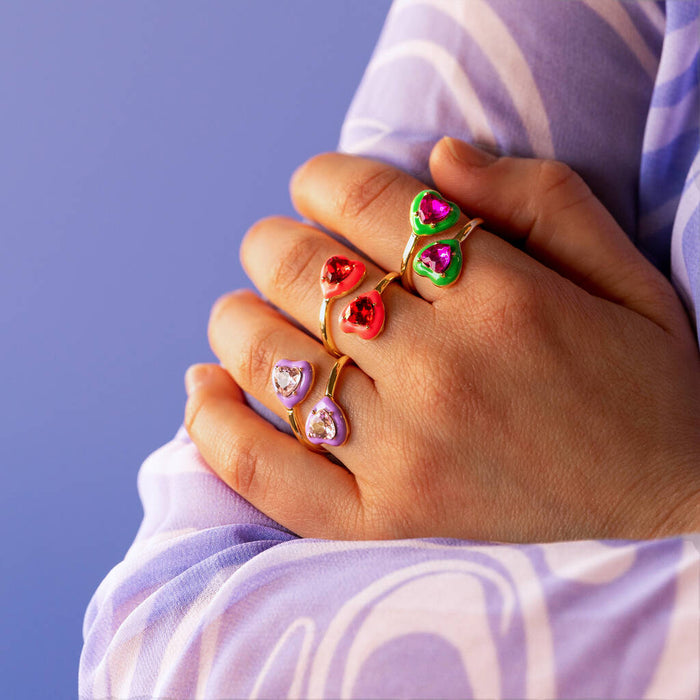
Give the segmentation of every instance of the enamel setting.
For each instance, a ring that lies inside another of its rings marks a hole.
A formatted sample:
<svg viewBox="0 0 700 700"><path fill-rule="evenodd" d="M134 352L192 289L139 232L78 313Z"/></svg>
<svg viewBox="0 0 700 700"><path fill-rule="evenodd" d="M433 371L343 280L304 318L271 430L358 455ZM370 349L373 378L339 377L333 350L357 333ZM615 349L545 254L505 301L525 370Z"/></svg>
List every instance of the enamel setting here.
<svg viewBox="0 0 700 700"><path fill-rule="evenodd" d="M361 261L351 260L343 256L332 256L325 261L321 274L320 281L324 299L329 299L349 293L363 281L366 273L366 267Z"/></svg>
<svg viewBox="0 0 700 700"><path fill-rule="evenodd" d="M416 235L431 235L446 230L456 222L460 213L458 206L454 203L446 200L435 190L426 189L418 193L412 202L410 215L412 228Z"/></svg>
<svg viewBox="0 0 700 700"><path fill-rule="evenodd" d="M272 375L273 389L282 405L289 410L305 399L311 387L313 380L313 366L307 361L292 361L281 359L276 362L273 368Z"/></svg>
<svg viewBox="0 0 700 700"><path fill-rule="evenodd" d="M380 334L383 329L386 315L384 304L380 293L375 289L365 294L361 294L346 306L339 319L340 328L346 333L355 333L365 340L373 339Z"/></svg>
<svg viewBox="0 0 700 700"><path fill-rule="evenodd" d="M421 248L413 259L413 270L417 275L428 278L435 286L447 286L455 282L458 278L462 269L463 259L460 243L457 239L446 239L429 244Z"/></svg>
<svg viewBox="0 0 700 700"><path fill-rule="evenodd" d="M313 445L323 445L340 446L346 442L348 435L348 427L344 412L334 400L328 396L324 396L312 409L306 421L306 437Z"/></svg>

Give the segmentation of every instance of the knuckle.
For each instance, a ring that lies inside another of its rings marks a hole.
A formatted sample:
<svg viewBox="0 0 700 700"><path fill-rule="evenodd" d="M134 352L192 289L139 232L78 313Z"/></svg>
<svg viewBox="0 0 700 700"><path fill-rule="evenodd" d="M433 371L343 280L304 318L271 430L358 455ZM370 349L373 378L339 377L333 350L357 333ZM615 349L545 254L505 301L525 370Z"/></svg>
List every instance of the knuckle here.
<svg viewBox="0 0 700 700"><path fill-rule="evenodd" d="M378 205L382 197L401 177L401 173L393 167L378 163L360 176L347 182L339 191L337 206L342 218L354 219Z"/></svg>
<svg viewBox="0 0 700 700"><path fill-rule="evenodd" d="M455 403L454 398L455 386L468 391L468 381L466 377L468 371L460 341L448 336L444 336L438 350L434 345L411 345L397 356L396 373L391 378L397 409L396 414L388 414L387 419L390 424L394 421L399 428L404 420L405 409L409 407L416 416L430 415L432 422L440 423L454 420ZM402 453L409 454L417 448L409 442ZM406 380L410 381L411 391L408 397L404 395ZM391 431L394 436L404 434L404 429ZM436 356L441 359L436 363Z"/></svg>
<svg viewBox="0 0 700 700"><path fill-rule="evenodd" d="M210 346L215 349L216 343L216 329L221 318L226 314L228 309L235 303L238 297L237 293L232 292L223 295L216 300L212 306L210 313L207 330Z"/></svg>
<svg viewBox="0 0 700 700"><path fill-rule="evenodd" d="M274 361L276 344L275 340L278 330L268 327L261 327L252 332L246 341L237 359L234 376L243 386L251 390L266 388Z"/></svg>
<svg viewBox="0 0 700 700"><path fill-rule="evenodd" d="M228 477L226 480L234 491L245 497L264 498L264 482L260 477L258 444L252 435L235 434L223 449L225 452L222 461Z"/></svg>
<svg viewBox="0 0 700 700"><path fill-rule="evenodd" d="M198 433L198 428L199 424L198 420L207 401L207 396L205 392L195 391L188 399L186 403L184 420L185 428L192 439L195 440Z"/></svg>
<svg viewBox="0 0 700 700"><path fill-rule="evenodd" d="M466 405L469 386L465 374L465 368L461 358L446 350L440 355L441 359L440 363L431 362L427 367L425 374L420 382L420 394L421 402L436 422L445 422L450 423L455 417L454 412L462 408L455 405L454 396L455 388L460 387L465 400L464 407Z"/></svg>
<svg viewBox="0 0 700 700"><path fill-rule="evenodd" d="M530 275L511 275L503 287L503 292L500 305L501 330L519 331L523 328L532 328L532 323L536 321L541 308L539 304L539 294L536 286Z"/></svg>
<svg viewBox="0 0 700 700"><path fill-rule="evenodd" d="M525 333L531 333L539 327L543 309L542 304L543 296L540 291L539 285L532 275L512 270L499 281L497 287L492 290L481 304L480 325L487 336L491 336L498 342L509 336L519 336Z"/></svg>
<svg viewBox="0 0 700 700"><path fill-rule="evenodd" d="M564 162L552 160L538 160L536 187L537 200L545 205L550 209L550 213L557 213L589 199L592 193L581 177L568 165Z"/></svg>
<svg viewBox="0 0 700 700"><path fill-rule="evenodd" d="M274 258L271 266L269 280L271 287L280 298L299 294L298 282L303 281L307 288L311 280L316 280L319 270L312 269L316 262L319 249L316 236L302 235L289 244L283 251Z"/></svg>
<svg viewBox="0 0 700 700"><path fill-rule="evenodd" d="M574 171L565 163L561 161L551 160L539 160L537 170L537 183L540 194L546 194L550 192L555 191L562 187L566 187L578 177Z"/></svg>
<svg viewBox="0 0 700 700"><path fill-rule="evenodd" d="M502 298L505 303L516 311L528 316L537 311L538 300L540 295L538 285L535 279L531 274L519 272L511 272L506 278L502 285Z"/></svg>

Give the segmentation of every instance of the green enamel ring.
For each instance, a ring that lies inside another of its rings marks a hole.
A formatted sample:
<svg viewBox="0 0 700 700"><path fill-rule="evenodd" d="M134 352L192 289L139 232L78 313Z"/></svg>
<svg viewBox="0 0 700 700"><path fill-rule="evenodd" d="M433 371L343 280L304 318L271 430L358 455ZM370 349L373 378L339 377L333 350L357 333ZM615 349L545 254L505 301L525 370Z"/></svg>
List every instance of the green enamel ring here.
<svg viewBox="0 0 700 700"><path fill-rule="evenodd" d="M448 229L458 220L460 213L459 207L455 203L447 201L435 190L427 189L420 192L414 197L411 207L410 216L412 229L416 235L432 235Z"/></svg>
<svg viewBox="0 0 700 700"><path fill-rule="evenodd" d="M425 245L418 252L413 260L413 269L416 274L428 278L435 286L448 286L458 280L463 264L463 258L459 239L445 239Z"/></svg>

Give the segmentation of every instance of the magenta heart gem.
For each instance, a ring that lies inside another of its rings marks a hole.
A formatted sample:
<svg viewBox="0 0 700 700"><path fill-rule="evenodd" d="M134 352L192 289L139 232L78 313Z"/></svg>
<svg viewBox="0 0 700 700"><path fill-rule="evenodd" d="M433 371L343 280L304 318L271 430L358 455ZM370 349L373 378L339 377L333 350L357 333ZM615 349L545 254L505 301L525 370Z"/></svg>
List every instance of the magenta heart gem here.
<svg viewBox="0 0 700 700"><path fill-rule="evenodd" d="M451 213L451 207L449 203L431 193L427 193L422 197L418 210L418 215L422 223L428 225L434 225L443 220Z"/></svg>
<svg viewBox="0 0 700 700"><path fill-rule="evenodd" d="M438 274L444 273L450 265L452 260L452 251L451 246L441 243L437 243L425 249L420 256L420 261L429 269Z"/></svg>

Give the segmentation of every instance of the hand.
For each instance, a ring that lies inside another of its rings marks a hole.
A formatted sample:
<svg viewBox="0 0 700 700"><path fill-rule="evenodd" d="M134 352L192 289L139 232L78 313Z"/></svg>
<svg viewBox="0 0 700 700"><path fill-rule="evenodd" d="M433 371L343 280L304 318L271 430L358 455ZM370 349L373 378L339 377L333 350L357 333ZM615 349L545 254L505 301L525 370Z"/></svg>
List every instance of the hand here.
<svg viewBox="0 0 700 700"><path fill-rule="evenodd" d="M346 369L339 397L353 427L349 442L330 451L348 468L344 469L273 428L243 403L240 386L283 417L270 383L271 368L279 358L309 360L325 378L333 363L322 347L249 291L222 297L211 312L209 342L225 368L199 365L190 372L186 427L208 463L225 482L264 512L302 536L365 539L439 536L498 541L535 541L583 538L647 538L697 529L700 486L700 361L694 335L672 287L639 253L585 184L562 163L491 156L460 142L444 138L433 151L429 165L437 189L471 215L482 217L497 235L478 228L464 244L465 270L456 285L441 289L418 277L416 297L394 283L384 294L388 320L383 335L370 342L332 327L336 344L358 364ZM367 290L388 270L398 270L410 229L407 216L411 200L426 185L391 167L365 159L327 153L310 160L295 173L291 189L295 207L303 215L343 235L367 255ZM358 256L314 228L280 217L262 220L247 233L241 251L243 265L260 291L318 336L319 270L330 255ZM312 406L323 391L319 382L304 407Z"/></svg>

